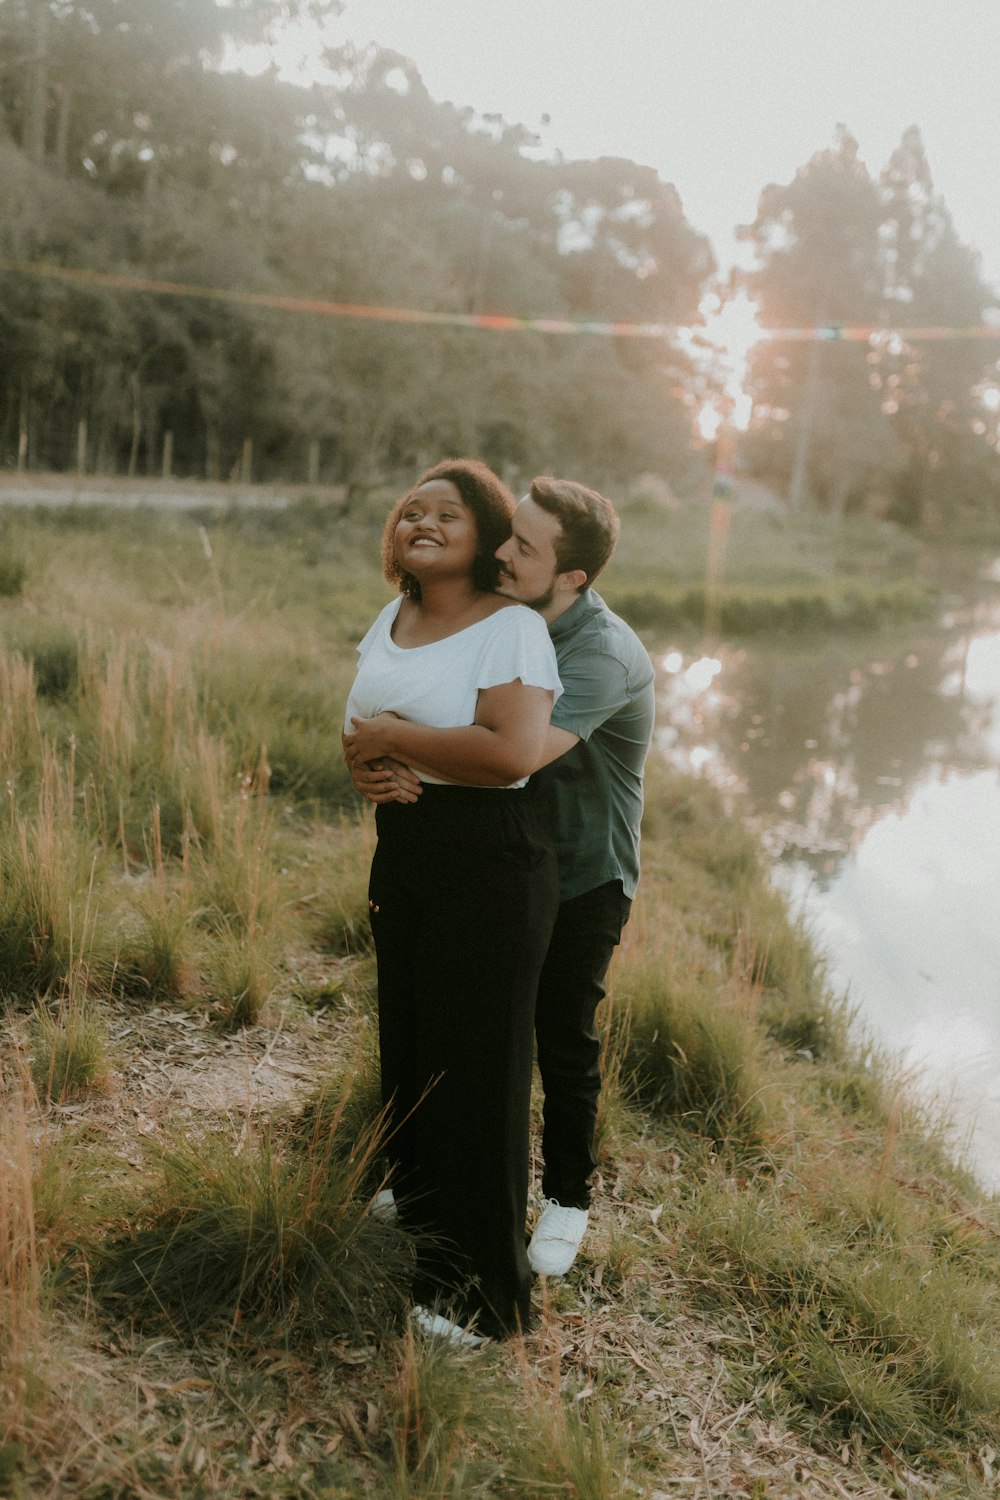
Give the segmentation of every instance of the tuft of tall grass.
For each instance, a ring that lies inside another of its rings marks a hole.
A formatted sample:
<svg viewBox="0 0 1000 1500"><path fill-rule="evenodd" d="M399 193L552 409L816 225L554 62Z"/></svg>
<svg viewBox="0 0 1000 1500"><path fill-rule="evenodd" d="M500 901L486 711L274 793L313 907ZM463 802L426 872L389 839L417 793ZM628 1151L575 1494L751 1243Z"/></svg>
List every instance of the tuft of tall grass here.
<svg viewBox="0 0 1000 1500"><path fill-rule="evenodd" d="M42 744L35 676L33 664L18 653L0 650L0 774L5 782L22 781L29 769L35 773L41 768Z"/></svg>
<svg viewBox="0 0 1000 1500"><path fill-rule="evenodd" d="M0 1082L0 1285L0 1427L7 1441L23 1428L29 1407L31 1361L40 1323L40 1263L36 1239L33 1185L33 1153L27 1118L27 1102L22 1088Z"/></svg>
<svg viewBox="0 0 1000 1500"><path fill-rule="evenodd" d="M71 698L77 687L79 647L76 634L67 627L44 617L32 616L16 622L8 632L9 649L17 650L32 665L38 696L47 702L61 702Z"/></svg>
<svg viewBox="0 0 1000 1500"><path fill-rule="evenodd" d="M213 924L211 939L202 963L203 987L216 1025L225 1032L255 1025L260 1020L274 987L276 978L274 938L264 932L252 918L247 928L230 918Z"/></svg>
<svg viewBox="0 0 1000 1500"><path fill-rule="evenodd" d="M227 927L250 934L272 932L279 912L281 896L272 854L273 832L272 820L264 797L256 795L249 777L243 776L237 795L220 807L210 840L200 841L194 846L193 873L202 924L210 928Z"/></svg>
<svg viewBox="0 0 1000 1500"><path fill-rule="evenodd" d="M249 762L266 743L272 790L296 803L339 805L353 798L350 778L343 761L340 738L341 716L353 673L353 662L330 652L327 628L321 638L308 630L275 637L274 630L251 629L245 621L239 635L226 641L201 667L201 687L206 723L232 745L239 761ZM339 605L345 591L339 585L336 592Z"/></svg>
<svg viewBox="0 0 1000 1500"><path fill-rule="evenodd" d="M482 1401L471 1372L469 1356L448 1348L438 1340L418 1341L408 1325L399 1347L387 1392L388 1416L388 1456L382 1463L380 1493L387 1500L465 1500L466 1496L490 1493L489 1482L495 1477L496 1466L483 1451L481 1440L488 1428L488 1404Z"/></svg>
<svg viewBox="0 0 1000 1500"><path fill-rule="evenodd" d="M851 1054L850 1018L846 1004L833 997L829 985L827 963L814 947L803 919L793 917L778 892L761 880L741 891L737 925L730 945L735 965L741 968L745 982L759 990L761 1019L770 1036L786 1050L819 1061L845 1063Z"/></svg>
<svg viewBox="0 0 1000 1500"><path fill-rule="evenodd" d="M247 772L241 777L238 792L212 809L211 836L194 842L191 866L198 921L208 937L202 967L207 991L218 1023L227 1029L256 1023L273 989L278 948L294 934L296 924L288 906L284 905L273 855L273 822L266 800L266 772L260 782Z"/></svg>
<svg viewBox="0 0 1000 1500"><path fill-rule="evenodd" d="M36 811L29 814L12 809L6 826L0 832L0 987L11 996L44 992L66 980L72 968L86 974L94 943L92 904L95 856L77 820L73 761L64 770L50 745L43 748L42 776Z"/></svg>
<svg viewBox="0 0 1000 1500"><path fill-rule="evenodd" d="M30 1024L31 1076L39 1096L51 1102L64 1103L106 1090L109 1081L110 1067L106 1027L94 1005L81 995L77 986L71 984L69 992L54 1003L39 1002Z"/></svg>
<svg viewBox="0 0 1000 1500"><path fill-rule="evenodd" d="M226 732L245 760L260 742L267 745L273 791L297 803L339 806L354 799L351 780L343 760L340 730L340 710L350 688L350 678L342 669L336 674L340 682L331 682L329 664L314 686L296 679L295 671L275 665L269 680L255 677L252 700L233 703L233 725Z"/></svg>
<svg viewBox="0 0 1000 1500"><path fill-rule="evenodd" d="M10 599L19 597L23 591L28 572L26 563L18 554L6 549L0 556L0 597Z"/></svg>
<svg viewBox="0 0 1000 1500"><path fill-rule="evenodd" d="M668 884L683 916L701 919L685 924L719 942L732 932L732 904L762 882L764 867L760 846L745 823L728 815L721 792L705 779L678 776L653 757L646 766L647 795L643 826L650 850L646 869L658 877L658 884Z"/></svg>
<svg viewBox="0 0 1000 1500"><path fill-rule="evenodd" d="M371 1161L380 1147L374 1130L347 1149L336 1149L331 1138L315 1151L282 1153L268 1128L238 1145L227 1135L184 1141L157 1153L159 1185L141 1210L141 1221L131 1235L104 1248L95 1267L94 1284L99 1295L139 1321L167 1320L179 1333L190 1336L245 1316L288 1332L387 1336L399 1315L409 1271L408 1247L400 1230L371 1218L366 1184Z"/></svg>
<svg viewBox="0 0 1000 1500"><path fill-rule="evenodd" d="M85 1127L77 1137L61 1135L56 1128L36 1140L32 1185L37 1242L46 1270L79 1253L98 1225L114 1212L118 1191L110 1186L108 1159L93 1150L93 1142L87 1140Z"/></svg>
<svg viewBox="0 0 1000 1500"><path fill-rule="evenodd" d="M630 1037L629 1018L616 1010L607 998L598 1008L596 1024L601 1047L599 1064L601 1081L594 1144L599 1162L607 1161L627 1140L634 1139L639 1122L635 1106L634 1087L630 1080L627 1064ZM611 985L612 995L614 981L612 976Z"/></svg>
<svg viewBox="0 0 1000 1500"><path fill-rule="evenodd" d="M183 868L179 882L170 881L164 859L159 804L156 804L146 842L147 880L132 899L141 924L139 931L120 934L113 958L112 983L123 993L145 997L175 999L191 992L196 984L190 937L195 915L195 899L188 870Z"/></svg>
<svg viewBox="0 0 1000 1500"><path fill-rule="evenodd" d="M384 1118L381 1094L381 1079L377 1040L373 1028L369 1027L360 1033L357 1050L346 1061L341 1072L323 1080L304 1100L291 1123L291 1139L302 1149L316 1155L329 1151L354 1153L358 1142L381 1133ZM373 1191L380 1185L377 1158L371 1158L369 1184Z"/></svg>
<svg viewBox="0 0 1000 1500"><path fill-rule="evenodd" d="M372 947L368 908L368 879L375 838L375 823L371 808L365 805L355 814L343 814L336 823L315 826L308 848L308 888L301 900L308 932L318 944L334 953L355 955L370 952Z"/></svg>
<svg viewBox="0 0 1000 1500"><path fill-rule="evenodd" d="M764 1095L769 1083L766 1061L755 1019L745 1000L728 992L718 979L713 985L699 969L672 965L667 952L646 959L618 964L612 996L613 1013L623 1032L623 1074L634 1097L658 1115L695 1134L745 1151L760 1148L766 1140L767 1118Z"/></svg>
<svg viewBox="0 0 1000 1500"><path fill-rule="evenodd" d="M599 1386L571 1394L564 1389L561 1366L560 1341L554 1325L546 1328L548 1349L542 1364L533 1367L522 1357L520 1371L522 1401L499 1412L500 1422L508 1424L500 1435L505 1458L504 1468L516 1494L562 1494L584 1500L617 1500L633 1488L627 1451L616 1430Z"/></svg>

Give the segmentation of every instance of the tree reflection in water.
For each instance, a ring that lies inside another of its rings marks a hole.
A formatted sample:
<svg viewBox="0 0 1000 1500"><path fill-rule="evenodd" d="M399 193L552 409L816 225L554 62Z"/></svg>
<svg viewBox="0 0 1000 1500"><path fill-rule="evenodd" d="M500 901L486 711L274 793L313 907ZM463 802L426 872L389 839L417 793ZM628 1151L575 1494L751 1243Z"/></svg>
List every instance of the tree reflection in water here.
<svg viewBox="0 0 1000 1500"><path fill-rule="evenodd" d="M820 943L829 951L833 982L850 993L864 1023L940 1092L951 1095L960 1127L971 1131L971 1155L982 1178L1000 1190L1000 926L996 911L1000 882L1000 607L994 599L914 635L713 649L711 672L673 651L661 674L659 746L673 763L703 771L729 790L754 822L775 861L776 877L801 905Z"/></svg>

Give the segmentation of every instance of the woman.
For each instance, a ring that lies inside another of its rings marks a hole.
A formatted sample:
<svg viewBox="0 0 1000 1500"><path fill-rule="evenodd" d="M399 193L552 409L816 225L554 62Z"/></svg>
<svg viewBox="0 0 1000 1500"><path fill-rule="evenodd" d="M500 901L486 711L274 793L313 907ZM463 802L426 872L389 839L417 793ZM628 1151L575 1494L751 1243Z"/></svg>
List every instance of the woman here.
<svg viewBox="0 0 1000 1500"><path fill-rule="evenodd" d="M416 769L425 785L418 801L380 805L368 901L377 957L383 1099L389 1107L393 1185L403 1223L419 1230L414 1295L417 1324L465 1343L514 1331L528 1324L530 1279L524 1240L528 1171L528 1128L535 988L558 905L557 867L548 834L523 786L540 755L552 706L561 689L548 631L536 612L493 594L498 572L494 554L509 532L514 497L485 465L456 459L430 468L390 512L383 539L384 573L402 594L383 610L359 646L360 663L345 715L345 747L352 757L352 720L392 712L417 724L463 731L484 785L458 787Z"/></svg>

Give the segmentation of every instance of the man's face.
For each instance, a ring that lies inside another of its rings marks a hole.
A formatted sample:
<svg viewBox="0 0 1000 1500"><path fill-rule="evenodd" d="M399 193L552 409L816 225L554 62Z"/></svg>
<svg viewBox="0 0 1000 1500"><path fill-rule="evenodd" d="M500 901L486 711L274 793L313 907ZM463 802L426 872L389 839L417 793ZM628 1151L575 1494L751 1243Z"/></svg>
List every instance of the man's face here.
<svg viewBox="0 0 1000 1500"><path fill-rule="evenodd" d="M543 611L552 601L556 591L556 581L559 576L555 545L562 532L559 521L539 506L528 496L517 504L512 521L511 537L495 553L502 566L496 592Z"/></svg>

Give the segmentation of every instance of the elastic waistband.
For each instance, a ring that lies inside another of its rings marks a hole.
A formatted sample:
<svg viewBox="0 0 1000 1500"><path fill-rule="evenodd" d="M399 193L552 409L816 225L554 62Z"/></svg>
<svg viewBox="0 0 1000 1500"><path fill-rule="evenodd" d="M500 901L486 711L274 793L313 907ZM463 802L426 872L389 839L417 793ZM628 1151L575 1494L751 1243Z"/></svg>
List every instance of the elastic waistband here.
<svg viewBox="0 0 1000 1500"><path fill-rule="evenodd" d="M488 830L517 827L532 828L540 824L535 799L518 794L519 789L473 787L426 784L416 802L408 804L393 802L379 805L376 810L376 828L382 833L390 830L402 837L421 837L434 831L460 830L487 835Z"/></svg>
<svg viewBox="0 0 1000 1500"><path fill-rule="evenodd" d="M489 801L499 796L507 796L525 791L525 787L500 786L496 787L471 786L423 782L421 795L418 801L440 799L462 799L466 801L484 800Z"/></svg>

